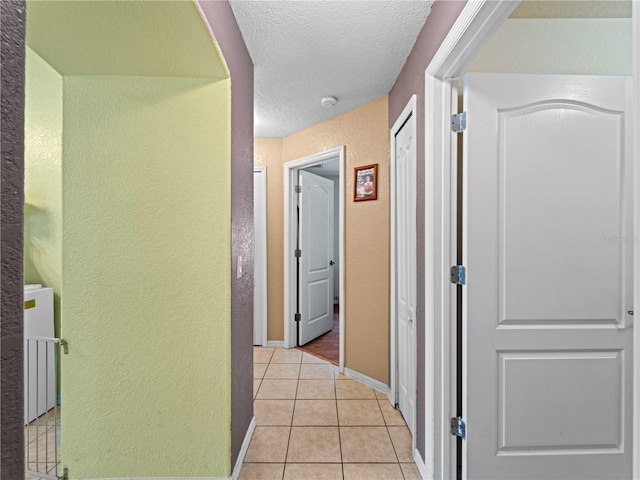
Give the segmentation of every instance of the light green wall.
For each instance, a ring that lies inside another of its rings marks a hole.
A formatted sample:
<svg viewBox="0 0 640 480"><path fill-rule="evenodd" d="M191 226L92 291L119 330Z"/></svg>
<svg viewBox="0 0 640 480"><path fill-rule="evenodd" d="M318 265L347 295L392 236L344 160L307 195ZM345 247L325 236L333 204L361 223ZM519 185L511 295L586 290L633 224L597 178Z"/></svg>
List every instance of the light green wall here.
<svg viewBox="0 0 640 480"><path fill-rule="evenodd" d="M121 0L80 1L76 0L27 0L27 38L29 46L58 71L64 75L120 75L227 78L229 73L225 62L216 61L220 54L217 43L212 41L212 35L194 1L184 0L171 1Z"/></svg>
<svg viewBox="0 0 640 480"><path fill-rule="evenodd" d="M54 312L56 333L59 333L60 317L62 227L62 202L61 192L63 87L62 76L58 73L31 49L26 48L25 110L25 152L24 279L25 283L40 283L54 289Z"/></svg>
<svg viewBox="0 0 640 480"><path fill-rule="evenodd" d="M69 342L70 354L63 358L62 465L69 468L70 478L105 477L222 477L230 474L230 81L208 79L82 76L64 77L63 252L63 286L64 292L62 336Z"/></svg>
<svg viewBox="0 0 640 480"><path fill-rule="evenodd" d="M508 20L481 51L465 72L525 73L542 74L620 75L631 75L632 69L631 61L632 31L631 18L579 18L535 19L513 18ZM553 2L541 2L544 7L551 6Z"/></svg>
<svg viewBox="0 0 640 480"><path fill-rule="evenodd" d="M42 179L49 189L57 182L61 202L62 337L69 342L70 353L62 357L62 423L60 459L72 479L132 477L225 477L231 474L230 431L231 426L230 389L230 82L226 63L194 1L138 2L27 1L27 44L45 60L37 63L46 76L28 66L28 80L42 88L57 79L57 94L42 93L33 115L58 134L57 144L40 144L43 154L62 160L62 172ZM61 74L56 78L46 62ZM56 130L51 127L54 117L59 122Z"/></svg>

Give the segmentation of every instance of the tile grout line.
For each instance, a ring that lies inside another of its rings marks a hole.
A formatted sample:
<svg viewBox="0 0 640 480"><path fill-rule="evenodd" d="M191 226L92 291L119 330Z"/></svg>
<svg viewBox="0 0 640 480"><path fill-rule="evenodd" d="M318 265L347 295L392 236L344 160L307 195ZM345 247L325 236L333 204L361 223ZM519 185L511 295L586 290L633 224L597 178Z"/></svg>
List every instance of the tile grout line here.
<svg viewBox="0 0 640 480"><path fill-rule="evenodd" d="M271 361L275 353L275 347L272 351L267 363L267 367L265 368L265 372L260 380L260 384L253 399L254 403L254 416L255 414L255 402L262 386L262 383L266 374L266 371L271 364ZM241 473L243 468L245 463L268 464L277 464L280 462L243 462L243 466L241 468ZM284 467L283 469L283 477L284 475ZM288 443L287 445L287 452L288 450ZM285 461L286 459L286 452L285 454ZM255 361L254 364L255 366Z"/></svg>
<svg viewBox="0 0 640 480"><path fill-rule="evenodd" d="M282 475L284 480L284 476L289 462L287 462L289 449L291 444L291 438L293 430L293 421L295 413L295 409L297 400L297 393L299 385L300 377L300 373L302 362L302 355L301 353L296 382L296 389L293 400L293 406L290 423L289 430L289 435L285 455Z"/></svg>
<svg viewBox="0 0 640 480"><path fill-rule="evenodd" d="M287 447L285 451L284 462L283 460L282 480L284 480L284 477L286 469L288 453L291 441L292 427L293 421L293 417L295 410L295 397L294 399L294 403L290 421L289 428L289 433L287 441ZM296 393L297 391L297 383L296 385ZM274 350L274 356L275 354L275 348Z"/></svg>
<svg viewBox="0 0 640 480"><path fill-rule="evenodd" d="M305 352L301 352L299 361L294 363L298 365L296 383L293 398L293 407L289 424L289 433L285 455L282 474L282 479L284 479L288 463L288 453L292 446L291 441L295 415L300 389L300 384L305 355ZM400 470L400 474L399 479L407 479L406 475L402 467L398 453L397 447L394 443L391 434L390 427L397 425L393 424L394 419L387 419L384 414L381 401L384 400L377 397L374 391L374 397L383 420L382 424L362 425L365 427L384 426L387 433L387 437L390 442L396 457L396 464ZM340 456L341 473L344 479L345 471L345 461L342 447L341 430L343 426L340 420L339 413L339 395L337 391L338 383L335 373L332 368L332 373L331 377L334 396L334 404L336 409L338 437ZM272 351L267 368L273 364L273 362L277 348ZM260 382L256 395L256 399L263 386L264 375ZM343 400L368 400L369 396L361 398L348 398ZM294 462L291 464L302 463L316 463L314 462ZM324 425L309 425L309 427L316 426L331 426L323 424ZM308 380L321 380L321 378L312 378ZM257 462L260 463L279 463L277 462Z"/></svg>
<svg viewBox="0 0 640 480"><path fill-rule="evenodd" d="M337 379L336 378L335 372L332 367L332 377L334 390L336 411L336 418L338 434L338 439L340 451L341 469L343 480L345 476L344 465L344 457L342 449L341 430L340 419L338 407Z"/></svg>
<svg viewBox="0 0 640 480"><path fill-rule="evenodd" d="M400 469L402 475L404 480L404 473L402 472L402 468L400 464L398 454L394 443L389 430L389 425L385 416L384 415L380 402L380 400L376 395L376 400L381 414L383 418L383 422L385 423L385 427L388 435L397 460L398 460L398 465ZM375 396L375 391L374 394Z"/></svg>
<svg viewBox="0 0 640 480"><path fill-rule="evenodd" d="M391 443L393 449L396 456L397 462L399 468L403 479L405 478L404 473L400 464L400 461L396 447L391 436L389 428L390 426L387 421L386 416L385 418L381 405L380 400L376 395L376 400L386 428L387 434ZM374 394L375 396L375 391Z"/></svg>

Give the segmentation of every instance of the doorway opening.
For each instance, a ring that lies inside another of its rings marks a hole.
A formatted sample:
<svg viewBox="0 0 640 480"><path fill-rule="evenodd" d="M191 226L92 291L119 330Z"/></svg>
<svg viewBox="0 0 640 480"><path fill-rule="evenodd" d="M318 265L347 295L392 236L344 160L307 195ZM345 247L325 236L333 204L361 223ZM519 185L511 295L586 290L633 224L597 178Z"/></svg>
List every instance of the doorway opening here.
<svg viewBox="0 0 640 480"><path fill-rule="evenodd" d="M335 365L339 364L340 325L340 305L338 300L334 300L337 302L333 304L332 325L332 329L311 341L303 345L299 345L297 348L302 351L328 361Z"/></svg>
<svg viewBox="0 0 640 480"><path fill-rule="evenodd" d="M285 164L285 348L301 347L307 352L325 359L337 365L342 371L344 364L344 316L345 310L344 277L344 148L341 146Z"/></svg>

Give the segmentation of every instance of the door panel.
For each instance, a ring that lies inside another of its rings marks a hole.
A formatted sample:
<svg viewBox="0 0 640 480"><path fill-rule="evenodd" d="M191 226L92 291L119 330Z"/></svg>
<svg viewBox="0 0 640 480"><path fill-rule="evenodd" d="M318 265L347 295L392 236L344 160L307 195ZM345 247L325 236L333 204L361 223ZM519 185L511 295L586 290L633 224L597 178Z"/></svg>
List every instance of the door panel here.
<svg viewBox="0 0 640 480"><path fill-rule="evenodd" d="M299 228L301 256L300 261L299 294L299 311L301 315L299 326L299 344L302 345L333 329L333 273L332 268L334 237L334 185L333 181L305 171L300 171L299 180L302 190L299 196L300 216Z"/></svg>
<svg viewBox="0 0 640 480"><path fill-rule="evenodd" d="M398 401L399 407L411 432L414 433L416 390L416 342L415 321L416 302L416 183L415 116L412 114L396 135L395 140L396 200L395 204L396 232L396 300L398 347Z"/></svg>
<svg viewBox="0 0 640 480"><path fill-rule="evenodd" d="M463 360L464 416L467 422L466 459L466 478L517 479L590 479L631 478L632 472L632 381L632 307L632 207L631 161L628 126L630 83L624 78L478 74L467 75L464 96L468 125L464 138L464 262L467 267L467 284L463 290Z"/></svg>
<svg viewBox="0 0 640 480"><path fill-rule="evenodd" d="M524 454L532 450L538 453L556 454L561 453L568 454L587 449L604 451L618 449L623 428L620 397L622 372L622 352L610 350L583 352L568 351L526 352L501 352L498 356L498 387L500 394L498 400L498 453L505 455ZM582 407L567 414L566 409L551 408L555 404ZM550 445L549 432L564 432ZM593 377L601 378L598 383L587 380ZM549 392L553 392L553 399L549 399Z"/></svg>
<svg viewBox="0 0 640 480"><path fill-rule="evenodd" d="M623 160L621 146L622 118L618 112L607 112L589 105L555 101L498 113L498 136L501 140L499 155L499 224L501 245L500 320L502 324L558 323L609 323L617 319L623 320L620 309L620 295L623 276L621 250L614 248L598 248L598 255L592 255L594 244L599 247L604 235L622 236L623 200ZM568 129L580 131L579 139L567 134ZM584 290L599 292L597 296L585 297ZM542 250L546 253L538 257L527 252ZM571 245L573 248L557 248L556 245ZM587 164L586 159L595 160Z"/></svg>

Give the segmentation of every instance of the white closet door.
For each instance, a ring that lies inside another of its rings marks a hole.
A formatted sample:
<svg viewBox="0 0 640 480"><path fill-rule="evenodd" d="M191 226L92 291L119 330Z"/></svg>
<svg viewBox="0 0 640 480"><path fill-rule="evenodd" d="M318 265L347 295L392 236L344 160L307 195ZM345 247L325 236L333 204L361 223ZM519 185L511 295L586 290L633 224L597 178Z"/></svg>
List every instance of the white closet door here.
<svg viewBox="0 0 640 480"><path fill-rule="evenodd" d="M592 479L630 479L632 475L632 359L632 269L632 159L630 155L630 82L624 78L479 74L467 75L464 95L467 124L464 141L464 261L467 267L467 283L464 290L464 416L467 424L465 477L472 479Z"/></svg>

